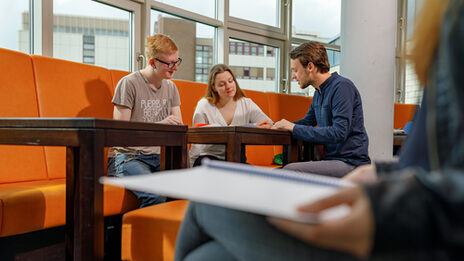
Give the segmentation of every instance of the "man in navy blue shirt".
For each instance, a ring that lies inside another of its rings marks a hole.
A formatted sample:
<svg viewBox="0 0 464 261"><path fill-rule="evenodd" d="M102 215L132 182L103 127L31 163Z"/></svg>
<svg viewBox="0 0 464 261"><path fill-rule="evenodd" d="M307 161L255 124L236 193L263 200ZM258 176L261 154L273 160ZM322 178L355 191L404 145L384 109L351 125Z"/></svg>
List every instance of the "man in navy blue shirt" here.
<svg viewBox="0 0 464 261"><path fill-rule="evenodd" d="M371 163L368 154L368 137L364 125L362 103L359 92L352 82L336 73L329 73L330 67L325 47L321 43L315 42L307 42L299 46L290 52L292 76L299 84L302 89L306 88L310 85L316 89L312 103L305 117L292 123L285 119L276 122L273 128L289 130L293 134L293 138L323 145L324 149L324 154L321 161L313 161L288 164L283 168L291 170L339 177L343 176L358 166Z"/></svg>

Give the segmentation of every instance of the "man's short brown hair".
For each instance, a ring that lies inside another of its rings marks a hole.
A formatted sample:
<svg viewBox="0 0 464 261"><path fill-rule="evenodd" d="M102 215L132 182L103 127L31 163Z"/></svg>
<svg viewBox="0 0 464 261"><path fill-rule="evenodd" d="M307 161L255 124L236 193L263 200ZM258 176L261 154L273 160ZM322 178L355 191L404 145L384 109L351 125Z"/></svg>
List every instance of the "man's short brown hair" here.
<svg viewBox="0 0 464 261"><path fill-rule="evenodd" d="M172 54L179 50L178 49L178 48L174 41L168 36L163 34L155 34L155 35L147 37L145 47L145 53L147 61L150 59L155 58L159 58L157 57L161 54Z"/></svg>
<svg viewBox="0 0 464 261"><path fill-rule="evenodd" d="M327 54L325 47L321 43L312 41L301 44L297 47L289 52L290 57L292 60L297 59L299 60L303 67L308 67L307 66L311 61L317 68L320 73L325 73L329 71L330 67Z"/></svg>

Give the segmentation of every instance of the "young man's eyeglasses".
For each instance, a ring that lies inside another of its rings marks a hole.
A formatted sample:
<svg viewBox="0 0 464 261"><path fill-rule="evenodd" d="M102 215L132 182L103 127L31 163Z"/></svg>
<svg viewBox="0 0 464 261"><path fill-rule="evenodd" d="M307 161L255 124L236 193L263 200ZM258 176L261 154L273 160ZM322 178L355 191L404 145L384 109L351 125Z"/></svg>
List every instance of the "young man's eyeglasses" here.
<svg viewBox="0 0 464 261"><path fill-rule="evenodd" d="M175 67L175 65L180 66L180 65L182 61L182 59L180 58L175 62L167 62L157 58L153 58L156 60L168 66L169 69L171 69Z"/></svg>

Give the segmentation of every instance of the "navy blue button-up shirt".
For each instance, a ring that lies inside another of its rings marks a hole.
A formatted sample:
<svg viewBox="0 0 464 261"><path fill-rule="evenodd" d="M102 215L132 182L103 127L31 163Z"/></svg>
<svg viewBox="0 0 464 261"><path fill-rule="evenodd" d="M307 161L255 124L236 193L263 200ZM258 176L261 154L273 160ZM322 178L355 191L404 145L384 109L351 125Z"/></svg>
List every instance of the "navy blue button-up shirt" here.
<svg viewBox="0 0 464 261"><path fill-rule="evenodd" d="M370 159L368 155L368 137L364 125L362 103L360 95L357 89L351 81L341 76L334 72L329 78L320 85L320 91L316 90L312 103L306 115L303 119L293 122L296 124L293 130L293 137L302 140L324 145L324 160L339 160L354 166L364 165L370 163Z"/></svg>

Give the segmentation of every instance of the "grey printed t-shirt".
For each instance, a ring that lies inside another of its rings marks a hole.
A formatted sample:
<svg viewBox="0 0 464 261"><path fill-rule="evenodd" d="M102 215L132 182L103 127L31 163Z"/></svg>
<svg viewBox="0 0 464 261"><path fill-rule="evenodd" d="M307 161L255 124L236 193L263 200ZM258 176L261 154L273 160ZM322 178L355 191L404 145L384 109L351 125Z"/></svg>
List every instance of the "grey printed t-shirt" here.
<svg viewBox="0 0 464 261"><path fill-rule="evenodd" d="M161 88L157 89L152 88L142 74L138 70L122 78L118 83L116 87L114 96L112 100L113 104L127 107L131 109L131 117L130 121L147 122L153 123L161 121L170 115L172 107L180 106L180 99L178 91L175 84L170 80L162 80ZM110 157L120 153L131 154L160 154L160 147L114 147L110 152Z"/></svg>

